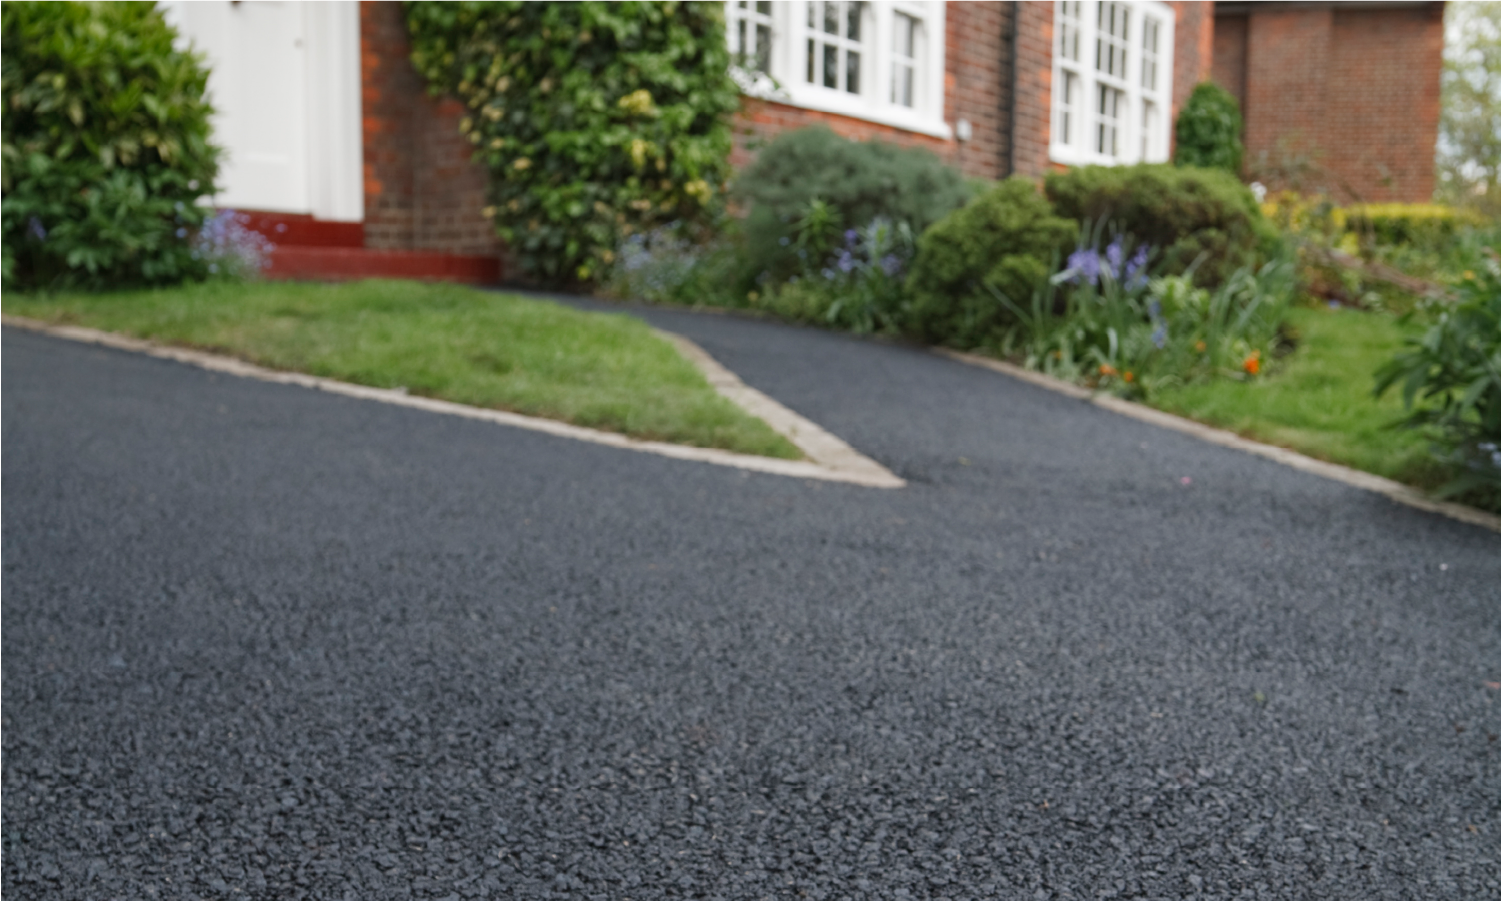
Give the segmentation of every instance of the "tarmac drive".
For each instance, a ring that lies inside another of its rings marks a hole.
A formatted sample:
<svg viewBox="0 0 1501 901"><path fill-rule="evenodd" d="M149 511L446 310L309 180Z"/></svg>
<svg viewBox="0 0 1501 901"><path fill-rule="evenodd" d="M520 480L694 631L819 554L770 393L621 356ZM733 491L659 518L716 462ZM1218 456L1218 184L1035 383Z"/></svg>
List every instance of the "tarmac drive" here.
<svg viewBox="0 0 1501 901"><path fill-rule="evenodd" d="M3 888L6 899L933 898L1499 898L1501 887L1501 535L1142 423L920 350L724 316L636 311L693 339L742 378L909 480L906 489L884 490L753 474L202 371L189 366L5 329L3 347Z"/></svg>

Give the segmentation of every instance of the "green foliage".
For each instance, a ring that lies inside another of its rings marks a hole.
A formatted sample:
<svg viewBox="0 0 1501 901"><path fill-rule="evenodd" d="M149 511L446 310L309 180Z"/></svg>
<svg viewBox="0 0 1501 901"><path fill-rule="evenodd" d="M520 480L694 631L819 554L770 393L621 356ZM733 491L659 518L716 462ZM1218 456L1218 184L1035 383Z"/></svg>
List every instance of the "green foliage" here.
<svg viewBox="0 0 1501 901"><path fill-rule="evenodd" d="M915 238L908 224L879 218L862 228L847 230L824 268L753 296L749 306L789 319L857 333L899 333L905 320L907 295L903 283L904 270L915 254Z"/></svg>
<svg viewBox="0 0 1501 901"><path fill-rule="evenodd" d="M1238 269L1253 265L1275 252L1279 240L1275 229L1267 222L1249 189L1224 170L1144 164L1118 167L1094 166L1079 167L1046 176L1046 192L1058 214L1076 221L1106 222L1159 251L1160 271L1175 273L1186 271L1197 262L1194 279L1200 286L1217 287Z"/></svg>
<svg viewBox="0 0 1501 901"><path fill-rule="evenodd" d="M1458 303L1440 313L1436 322L1376 374L1377 396L1400 384L1409 427L1431 428L1437 438L1437 456L1458 468L1459 476L1441 490L1501 512L1501 259L1492 249L1485 264L1460 283Z"/></svg>
<svg viewBox="0 0 1501 901"><path fill-rule="evenodd" d="M1211 82L1202 82L1194 88L1179 114L1175 124L1176 147L1174 161L1178 166L1223 169L1237 176L1240 172L1244 149L1242 141L1243 121L1237 101L1228 91Z"/></svg>
<svg viewBox="0 0 1501 901"><path fill-rule="evenodd" d="M414 64L434 92L456 95L471 112L460 124L490 173L491 215L525 271L550 283L592 279L608 268L620 238L670 222L693 223L711 219L719 207L731 145L728 117L739 105L724 35L723 4L710 2L546 3L500 2L406 3Z"/></svg>
<svg viewBox="0 0 1501 901"><path fill-rule="evenodd" d="M1484 225L1484 219L1472 210L1433 204L1386 203L1357 205L1345 208L1343 212L1344 228L1368 243L1379 245L1405 245L1431 249L1438 248L1451 241L1465 229Z"/></svg>
<svg viewBox="0 0 1501 901"><path fill-rule="evenodd" d="M210 143L210 107L204 97L207 72L198 56L173 49L174 32L150 3L62 3L8 2L3 5L0 77L4 97L0 184L3 189L3 274L8 287L75 285L89 287L166 283L205 275L208 261L195 256L189 240L209 212L194 202L214 190L219 153Z"/></svg>
<svg viewBox="0 0 1501 901"><path fill-rule="evenodd" d="M1482 2L1449 3L1445 10L1446 47L1442 80L1440 134L1438 159L1439 197L1449 203L1473 208L1488 216L1501 217L1501 2Z"/></svg>
<svg viewBox="0 0 1501 901"><path fill-rule="evenodd" d="M760 152L756 160L735 182L735 194L751 206L746 223L748 262L754 277L766 273L762 283L776 284L795 274L808 273L807 255L799 256L791 238L806 231L798 226L807 214L810 199L816 198L828 206L828 221L836 223L832 234L866 226L878 218L905 225L918 233L965 202L973 192L963 176L926 149L900 147L878 141L850 141L820 125L782 134ZM814 272L823 256L813 255Z"/></svg>
<svg viewBox="0 0 1501 901"><path fill-rule="evenodd" d="M1017 318L998 347L1003 355L1020 359L1025 366L1126 396L1147 398L1162 389L1217 377L1247 380L1262 374L1280 343L1280 331L1295 292L1292 261L1279 258L1257 269L1239 268L1215 291L1196 287L1188 277L1176 275L1150 280L1131 276L1131 267L1100 266L1098 280L1078 279L1073 269L1039 281L1026 308L1001 297Z"/></svg>
<svg viewBox="0 0 1501 901"><path fill-rule="evenodd" d="M1018 300L1029 296L1035 284L1049 274L1049 262L1073 242L1078 232L1077 225L1056 216L1030 180L1014 176L935 223L921 235L907 288L912 300L904 329L924 341L971 348L996 340L1012 320L1012 312L1000 297Z"/></svg>

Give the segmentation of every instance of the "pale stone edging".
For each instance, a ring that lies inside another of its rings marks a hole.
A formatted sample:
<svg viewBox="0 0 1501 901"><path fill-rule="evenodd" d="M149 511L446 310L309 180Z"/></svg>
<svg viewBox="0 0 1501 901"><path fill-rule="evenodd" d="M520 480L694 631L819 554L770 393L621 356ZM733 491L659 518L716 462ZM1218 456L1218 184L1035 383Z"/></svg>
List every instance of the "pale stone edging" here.
<svg viewBox="0 0 1501 901"><path fill-rule="evenodd" d="M748 386L695 343L676 333L655 330L659 336L673 344L683 356L696 365L709 382L719 393L787 438L816 464L847 473L862 474L871 480L870 484L880 484L889 487L900 487L906 483L875 461L861 454L846 442L759 391Z"/></svg>
<svg viewBox="0 0 1501 901"><path fill-rule="evenodd" d="M0 320L5 325L79 342L95 344L192 365L208 370L272 383L293 385L345 396L494 423L629 450L783 476L849 483L868 487L897 488L906 485L904 481L817 427L742 384L747 396L756 395L796 420L797 437L784 431L790 420L768 423L799 446L812 459L804 461L783 460L722 450L635 439L622 435L520 414L410 395L401 390L375 388L299 373L274 370L226 356L165 345L89 328L51 324L5 314ZM817 440L816 435L826 436L856 459L846 459ZM704 359L738 383L734 377L694 345L701 359L688 355L702 370ZM715 388L754 415L762 415L715 383ZM682 350L686 340L661 333ZM811 435L816 454L803 446Z"/></svg>
<svg viewBox="0 0 1501 901"><path fill-rule="evenodd" d="M1404 484L1355 469L1315 459L1291 450L1254 441L1235 434L1110 395L1098 393L1041 373L988 357L940 348L940 353L953 359L992 370L1046 389L1078 399L1149 424L1183 433L1215 445L1251 453L1299 470L1383 495L1397 502L1501 533L1501 517L1460 504L1435 500Z"/></svg>

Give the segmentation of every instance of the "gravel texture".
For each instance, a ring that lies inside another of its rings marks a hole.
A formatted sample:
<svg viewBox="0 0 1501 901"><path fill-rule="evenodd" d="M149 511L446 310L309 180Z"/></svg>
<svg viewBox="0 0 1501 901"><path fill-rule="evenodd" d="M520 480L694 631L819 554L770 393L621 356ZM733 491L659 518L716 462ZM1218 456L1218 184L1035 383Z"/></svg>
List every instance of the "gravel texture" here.
<svg viewBox="0 0 1501 901"><path fill-rule="evenodd" d="M14 899L925 898L1501 898L1501 687L1501 601L1501 536L1138 422L922 351L722 316L651 310L645 318L688 335L743 378L911 480L896 492L756 475L205 372L183 365L6 330L3 348L3 893Z"/></svg>

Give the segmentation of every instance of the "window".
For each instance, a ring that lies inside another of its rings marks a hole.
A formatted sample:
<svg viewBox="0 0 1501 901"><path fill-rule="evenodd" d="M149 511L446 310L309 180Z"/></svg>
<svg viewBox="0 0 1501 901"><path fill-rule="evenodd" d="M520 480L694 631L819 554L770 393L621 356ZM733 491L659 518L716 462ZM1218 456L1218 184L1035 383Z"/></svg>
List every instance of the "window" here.
<svg viewBox="0 0 1501 901"><path fill-rule="evenodd" d="M768 2L727 0L727 39L735 64L732 72L744 93L792 105L855 117L944 138L952 136L943 119L944 3L931 0L787 0Z"/></svg>
<svg viewBox="0 0 1501 901"><path fill-rule="evenodd" d="M1173 14L1171 7L1154 0L1059 0L1055 5L1054 90L1050 158L1065 164L1156 162L1166 160L1168 148L1166 106L1171 79Z"/></svg>
<svg viewBox="0 0 1501 901"><path fill-rule="evenodd" d="M861 93L862 28L864 3L858 1L830 0L830 2L807 2L808 34L806 60L806 81L829 89L840 90L857 95Z"/></svg>
<svg viewBox="0 0 1501 901"><path fill-rule="evenodd" d="M769 75L771 64L772 30L771 2L764 0L755 3L750 0L735 0L728 4L727 17L729 47L734 63L744 69Z"/></svg>

